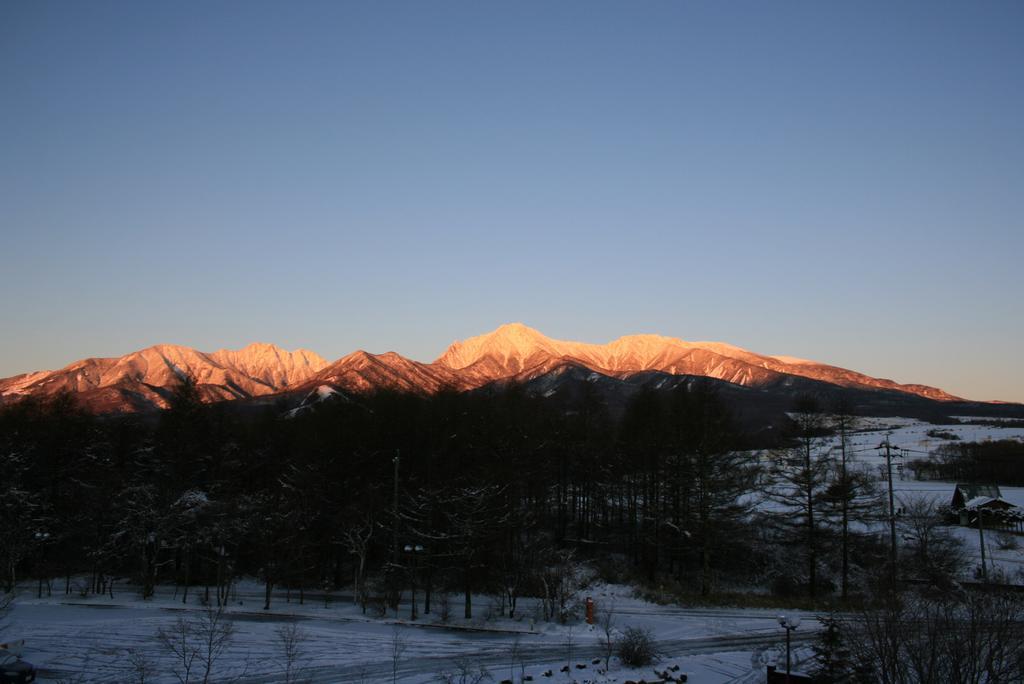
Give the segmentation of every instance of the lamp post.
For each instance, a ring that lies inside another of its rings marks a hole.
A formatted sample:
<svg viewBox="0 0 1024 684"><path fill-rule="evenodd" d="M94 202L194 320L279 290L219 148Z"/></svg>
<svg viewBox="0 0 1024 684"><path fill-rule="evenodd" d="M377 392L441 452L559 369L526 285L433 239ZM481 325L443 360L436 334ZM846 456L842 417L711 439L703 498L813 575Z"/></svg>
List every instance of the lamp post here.
<svg viewBox="0 0 1024 684"><path fill-rule="evenodd" d="M216 578L217 588L217 606L219 607L227 605L228 586L224 586L224 579L226 560L228 554L222 541L216 548L217 562Z"/></svg>
<svg viewBox="0 0 1024 684"><path fill-rule="evenodd" d="M416 579L417 559L418 555L424 552L424 546L417 544L405 544L403 551L411 556L411 601L410 620L417 620L416 590Z"/></svg>
<svg viewBox="0 0 1024 684"><path fill-rule="evenodd" d="M42 598L43 582L43 575L45 563L45 544L49 542L51 536L49 532L41 531L36 531L33 536L36 543L39 544L40 549L37 563L39 575L37 598Z"/></svg>
<svg viewBox="0 0 1024 684"><path fill-rule="evenodd" d="M780 615L777 619L780 626L786 630L786 680L787 684L790 682L791 666L791 632L800 626L801 620L799 617L792 617L784 615Z"/></svg>

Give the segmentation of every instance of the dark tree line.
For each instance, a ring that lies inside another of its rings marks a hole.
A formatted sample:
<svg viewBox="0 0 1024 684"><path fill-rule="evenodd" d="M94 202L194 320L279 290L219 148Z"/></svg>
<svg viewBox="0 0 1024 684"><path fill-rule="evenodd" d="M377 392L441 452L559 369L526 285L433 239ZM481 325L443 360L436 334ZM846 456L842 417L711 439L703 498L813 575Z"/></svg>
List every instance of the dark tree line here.
<svg viewBox="0 0 1024 684"><path fill-rule="evenodd" d="M540 596L554 618L565 611L575 561L618 562L639 578L709 595L725 584L760 582L781 571L790 574L794 585L820 594L821 573L842 572L844 590L849 542L847 524L863 501L863 489L818 442L829 428L816 408L799 415L789 448L770 467L736 430L727 408L712 389L699 383L667 393L644 391L634 396L622 416L612 416L597 393L585 390L570 405L556 404L513 387L491 393L444 393L431 397L386 392L350 399L337 399L294 414L277 405L255 416L201 401L195 385L187 380L171 395L169 408L156 416L100 418L79 411L70 395L44 402L28 399L0 410L0 455L4 475L0 547L5 585L27 577L40 578L39 591L64 577L63 591L72 591L71 577L90 577L82 591L113 592L112 577L128 577L149 597L159 583L179 586L183 602L198 592L211 606L225 603L235 578L254 575L265 583L268 608L275 588L304 593L350 587L362 605L396 605L400 594L416 584L428 612L448 590L465 594L464 615L471 616L476 594L500 596L503 610L513 613L520 595ZM787 514L780 518L754 508L761 494L770 489ZM855 555L869 563L877 559L866 551ZM803 557L803 571L785 563Z"/></svg>
<svg viewBox="0 0 1024 684"><path fill-rule="evenodd" d="M1018 486L1024 484L1024 444L1014 440L996 440L984 442L961 442L945 444L936 450L937 458L912 460L908 465L918 479L938 479L971 482L997 483Z"/></svg>
<svg viewBox="0 0 1024 684"><path fill-rule="evenodd" d="M815 674L813 681L831 684L928 684L941 682L1009 684L1024 679L1024 605L1018 593L993 591L976 593L954 592L935 593L906 590L888 596L879 603L841 617L832 616L821 619L824 628L816 645L814 662L809 669Z"/></svg>

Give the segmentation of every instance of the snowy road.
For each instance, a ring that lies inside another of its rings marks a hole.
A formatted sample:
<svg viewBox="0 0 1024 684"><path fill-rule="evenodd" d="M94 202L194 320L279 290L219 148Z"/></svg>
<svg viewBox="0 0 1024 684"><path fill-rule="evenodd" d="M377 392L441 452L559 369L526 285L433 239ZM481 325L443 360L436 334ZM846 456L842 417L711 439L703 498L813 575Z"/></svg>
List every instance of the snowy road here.
<svg viewBox="0 0 1024 684"><path fill-rule="evenodd" d="M398 680L410 684L431 681L441 670L451 670L459 657L500 672L509 669L515 635L504 629L498 631L454 629L424 623L412 625L367 620L351 607L347 616L342 609L291 605L271 612L235 610L231 616L238 634L217 669L227 679L255 684L284 682L283 669L276 629L297 620L305 634L300 662L304 680L321 683L390 681L392 672L391 646L397 633L406 647L397 670ZM170 661L154 637L159 628L171 625L179 615L198 610L167 602L62 602L55 598L50 601L25 599L14 608L6 634L27 640L25 657L40 667L41 681L57 681L85 673L84 682L129 682L132 673L125 655L132 650L147 655L165 673L170 671ZM617 611L619 625L651 628L660 652L669 658L740 651L749 653L780 645L783 638L771 611L727 609L689 609L636 602ZM557 669L568 660L567 627L538 624L540 633L520 633L521 663ZM583 625L573 627L573 661L588 664L582 676L595 667L591 661L600 655L597 630ZM807 615L807 629L797 635L796 644L813 639L816 622ZM306 611L302 614L288 614L289 610ZM732 681L724 678L703 681Z"/></svg>
<svg viewBox="0 0 1024 684"><path fill-rule="evenodd" d="M661 640L657 642L657 650L670 659L688 655L711 654L734 651L754 651L764 649L778 644L780 637L776 630L769 633L725 635L688 639ZM392 662L364 663L352 665L313 668L303 672L303 677L314 684L324 684L338 682L376 682L390 679L392 675ZM456 655L403 658L397 669L398 681L423 681L422 677L432 675L450 667ZM567 663L567 648L565 644L526 647L523 657L517 660L529 665ZM508 644L503 647L474 648L460 655L470 656L473 663L492 668L509 667L513 662ZM591 644L573 647L573 663L588 663L603 656L600 647ZM240 680L248 684L276 684L285 682L283 675L246 677ZM793 645L798 646L812 641L817 635L811 631L793 637Z"/></svg>

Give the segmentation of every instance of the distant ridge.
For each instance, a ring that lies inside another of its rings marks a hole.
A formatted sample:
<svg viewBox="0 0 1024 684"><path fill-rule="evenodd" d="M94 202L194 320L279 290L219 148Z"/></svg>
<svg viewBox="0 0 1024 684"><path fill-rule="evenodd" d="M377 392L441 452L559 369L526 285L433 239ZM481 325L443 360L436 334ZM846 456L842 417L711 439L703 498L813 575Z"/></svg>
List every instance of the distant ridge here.
<svg viewBox="0 0 1024 684"><path fill-rule="evenodd" d="M46 397L65 391L75 394L85 408L97 412L130 412L164 407L169 390L186 374L195 378L205 401L248 399L285 393L316 397L365 393L384 389L430 395L444 390L467 391L493 384L541 382L545 376L566 378L580 376L577 372L565 374L566 368L620 381L652 376L711 378L737 387L777 391L811 387L817 384L854 391L916 397L937 402L964 401L937 388L918 384L901 384L822 363L783 356L766 356L720 342L695 342L649 334L624 336L605 345L555 340L521 323L509 323L486 334L455 342L433 363L421 363L392 352L377 355L358 350L332 363L307 350L287 351L271 344L252 344L240 350L221 350L209 353L174 345L157 345L122 357L80 360L60 370L34 372L0 380L0 403L9 403L25 396Z"/></svg>
<svg viewBox="0 0 1024 684"><path fill-rule="evenodd" d="M35 372L0 380L0 401L9 402L25 396L48 397L65 391L77 395L82 405L95 412L128 412L165 407L167 389L179 384L182 377L189 375L195 379L202 397L208 402L253 397L280 392L304 382L328 364L320 355L303 349L288 351L271 344L255 343L238 350L224 349L209 353L178 345L157 345L120 357L83 359L58 370Z"/></svg>
<svg viewBox="0 0 1024 684"><path fill-rule="evenodd" d="M616 376L644 371L658 371L675 375L690 375L710 377L745 386L758 386L777 379L777 374L801 376L845 387L897 391L940 401L957 401L961 399L934 387L914 384L907 385L873 377L825 364L790 357L764 356L721 342L688 342L680 339L647 334L626 336L604 345L553 340L520 323L502 325L490 333L452 344L434 363L489 381L521 373L550 364L553 360L562 359Z"/></svg>

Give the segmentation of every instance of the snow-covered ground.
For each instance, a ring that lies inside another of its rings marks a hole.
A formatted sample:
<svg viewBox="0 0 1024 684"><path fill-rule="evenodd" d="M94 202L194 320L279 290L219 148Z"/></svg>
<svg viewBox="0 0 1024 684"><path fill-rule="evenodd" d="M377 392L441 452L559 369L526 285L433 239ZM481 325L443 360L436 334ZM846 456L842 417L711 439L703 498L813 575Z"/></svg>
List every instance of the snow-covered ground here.
<svg viewBox="0 0 1024 684"><path fill-rule="evenodd" d="M892 448L894 477L900 479L900 466L903 460L926 459L943 445L950 444L1004 440L1024 441L1024 428L1011 426L960 424L946 425L926 423L913 419L898 417L879 418L871 417L858 419L856 430L847 435L847 453L861 463L873 466L885 466L885 449L881 447L887 438ZM823 449L834 448L833 455L838 456L839 436L835 436L824 440ZM959 439L950 439L934 435L954 435ZM960 417L965 421L974 419L968 417Z"/></svg>
<svg viewBox="0 0 1024 684"><path fill-rule="evenodd" d="M496 683L523 672L539 682L623 682L629 679L655 679L655 670L687 674L691 683L762 682L765 663L779 659L785 633L777 626L775 610L690 609L652 604L633 597L629 587L595 586L589 594L600 608L614 605L616 626L649 628L663 657L654 667L625 668L613 657L609 672L603 672L600 628L580 622L566 626L532 621L529 601L522 619L501 618L466 622L455 618L443 626L435 615L423 616L414 624L408 621L409 602L401 605L398 617L369 618L348 601L285 603L281 595L269 611L262 611L261 586L244 582L228 609L237 633L217 669L219 679L255 683L283 682L283 659L277 629L296 622L303 633L300 682L391 682L396 639L402 650L395 673L399 682L414 684L436 681L441 672L457 672L460 662L487 669ZM154 637L158 629L170 627L180 616L196 615L203 610L194 600L186 607L164 586L153 600L143 601L129 588L115 590L115 598L56 595L37 600L26 586L7 622L4 639L25 639L24 657L41 669L41 681L133 681L129 652L144 654L163 673L156 681L174 681L169 656ZM818 625L813 615L794 612L805 620L794 641L799 656L806 657ZM569 674L560 670L571 662Z"/></svg>
<svg viewBox="0 0 1024 684"><path fill-rule="evenodd" d="M620 682L655 678L655 671L688 674L689 683L763 682L765 663L784 659L784 633L776 622L778 610L693 608L657 605L635 598L630 587L595 585L580 597L592 596L599 610L614 605L616 628L638 627L649 629L663 658L656 666L631 670L613 660L609 673L603 672L600 628L584 624L559 625L538 621L531 601L520 601L519 619L479 617L471 622L456 617L442 625L435 613L410 623L408 594L396 615L369 617L342 595L325 604L322 598L300 605L277 591L271 611L262 611L262 587L253 581L239 584L228 610L237 634L217 667L219 681L265 683L284 682L280 627L297 623L303 633L300 682L390 682L419 684L438 680L439 672L457 673L458 663L485 668L496 683L524 672L536 682ZM162 587L153 600L143 601L131 587L117 587L114 598L57 594L37 600L34 586L25 586L0 635L3 640L25 639L24 657L41 668L41 681L133 682L128 653L141 654L156 664L158 682L175 681L167 653L154 637L160 628L168 629L180 616L194 616L203 610L193 598L185 607L169 587ZM1024 429L1016 427L961 425L939 426L901 418L871 419L849 439L849 452L881 476L885 453L876 448L886 438L913 458L922 458L948 440L927 435L929 431L957 434L962 442L1007 439L1024 440ZM894 468L894 489L899 500L928 496L945 503L951 499L955 482L911 481L909 471ZM985 535L990 564L1020 582L1016 569L1024 566L1024 550L1011 548L995 533ZM818 624L813 615L803 614L804 623L795 634L796 661L808 657ZM954 530L980 564L977 529L958 527ZM1024 506L1024 488L1002 487L1003 497ZM475 599L477 615L495 614L486 596ZM452 597L452 615L461 615L461 597ZM392 655L397 644L402 652L395 667ZM569 673L560 670L571 662Z"/></svg>
<svg viewBox="0 0 1024 684"><path fill-rule="evenodd" d="M1024 441L1024 428L998 425L980 425L968 424L938 425L905 418L870 418L862 421L859 431L848 437L848 453L852 453L857 461L871 468L878 474L880 487L885 488L885 450L877 448L887 439L892 447L898 447L903 457L893 457L893 486L897 509L915 499L926 497L946 506L951 502L956 482L913 480L909 469L901 467L904 460L926 459L943 444L1005 440ZM1008 580L1017 583L1024 583L1024 577L1018 576L1018 570L1024 568L1024 538L1019 537L1021 549L1000 548L1007 537L991 531L984 536L990 574L994 567L1002 572ZM972 561L965 573L965 579L973 579L973 573L981 563L981 549L978 531L972 528L955 526L950 528L964 543L965 550ZM1000 486L1002 498L1016 505L1024 507L1024 487ZM967 416L957 416L960 421L985 420L996 423L1005 422ZM932 435L955 435L960 439L954 440ZM830 445L838 446L838 438L833 438Z"/></svg>

